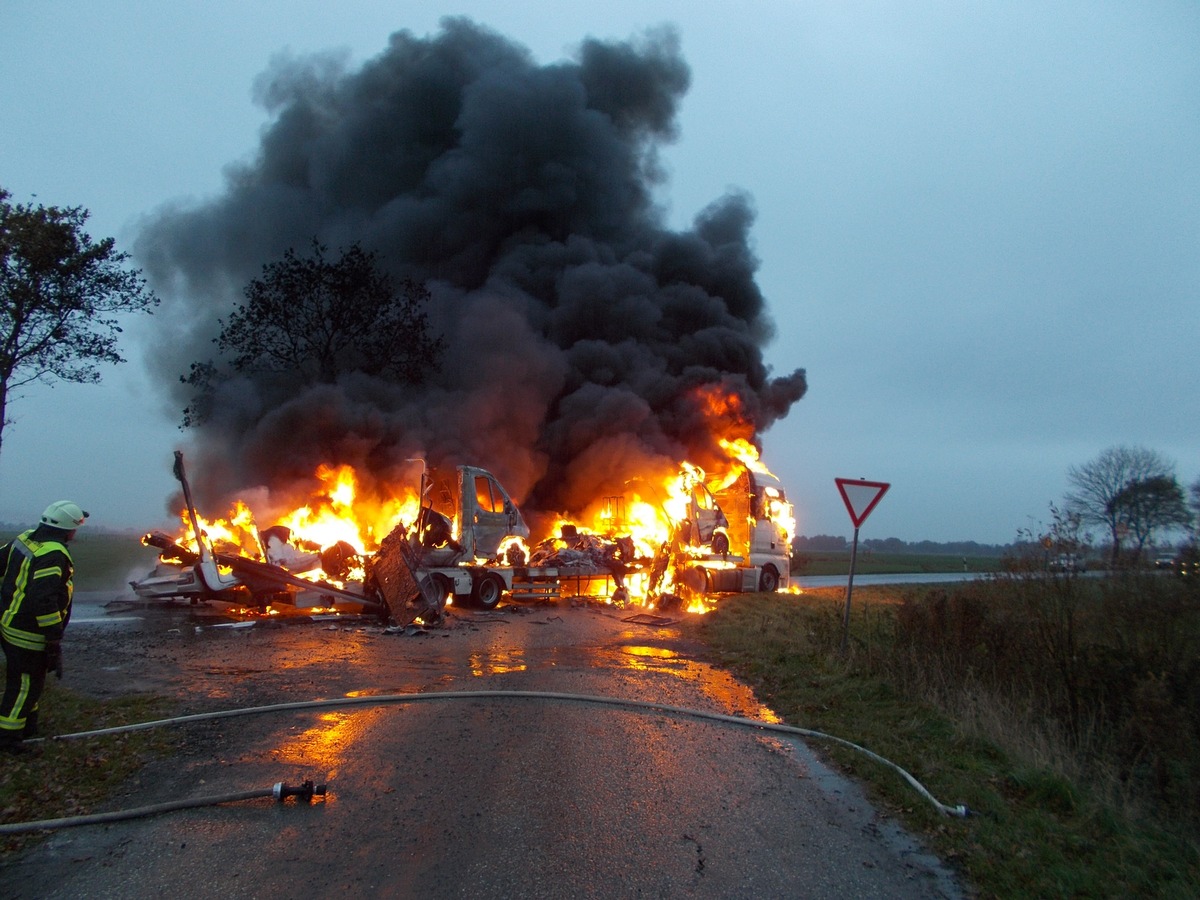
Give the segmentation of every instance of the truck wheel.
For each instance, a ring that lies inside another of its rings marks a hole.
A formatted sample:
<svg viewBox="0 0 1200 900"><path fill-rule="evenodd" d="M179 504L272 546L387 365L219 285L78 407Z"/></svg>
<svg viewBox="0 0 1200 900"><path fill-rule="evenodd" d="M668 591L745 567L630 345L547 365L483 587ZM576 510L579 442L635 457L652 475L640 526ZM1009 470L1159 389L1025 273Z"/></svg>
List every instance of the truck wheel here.
<svg viewBox="0 0 1200 900"><path fill-rule="evenodd" d="M504 582L499 576L493 573L487 573L478 577L474 582L472 592L472 598L475 604L486 610L494 609L499 603L504 589Z"/></svg>
<svg viewBox="0 0 1200 900"><path fill-rule="evenodd" d="M759 587L760 592L772 593L778 590L780 581L778 572L772 565L768 565L763 568L760 576Z"/></svg>
<svg viewBox="0 0 1200 900"><path fill-rule="evenodd" d="M719 555L724 555L728 554L730 547L728 536L725 533L719 532L712 536L711 543L711 548L713 553Z"/></svg>
<svg viewBox="0 0 1200 900"><path fill-rule="evenodd" d="M713 592L712 576L708 569L701 566L691 566L677 572L675 582L676 586L684 599L692 600Z"/></svg>
<svg viewBox="0 0 1200 900"><path fill-rule="evenodd" d="M451 597L454 590L449 579L441 575L429 575L421 579L421 595L427 607L436 607L440 610L444 610L446 603Z"/></svg>

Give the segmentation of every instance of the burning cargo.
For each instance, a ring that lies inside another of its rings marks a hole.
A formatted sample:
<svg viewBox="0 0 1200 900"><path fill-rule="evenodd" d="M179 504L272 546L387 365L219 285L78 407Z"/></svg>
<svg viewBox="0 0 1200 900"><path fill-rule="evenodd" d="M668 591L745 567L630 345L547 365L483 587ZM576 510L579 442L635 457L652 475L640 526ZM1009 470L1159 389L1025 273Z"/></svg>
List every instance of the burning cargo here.
<svg viewBox="0 0 1200 900"><path fill-rule="evenodd" d="M725 549L741 555L737 558L724 558L723 563L733 561L734 565L710 565L706 567L711 579L708 590L718 592L760 591L768 593L787 588L790 583L791 544L794 536L794 520L792 508L780 481L764 468L757 471L743 467L729 485L715 491L714 496L727 521Z"/></svg>

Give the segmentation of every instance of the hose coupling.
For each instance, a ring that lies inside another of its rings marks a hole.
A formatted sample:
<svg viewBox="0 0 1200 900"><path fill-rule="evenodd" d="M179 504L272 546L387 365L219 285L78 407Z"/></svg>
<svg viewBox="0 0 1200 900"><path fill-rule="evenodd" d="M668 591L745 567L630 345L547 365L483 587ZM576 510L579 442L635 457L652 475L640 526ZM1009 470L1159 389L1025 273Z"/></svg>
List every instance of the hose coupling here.
<svg viewBox="0 0 1200 900"><path fill-rule="evenodd" d="M288 785L282 782L275 783L272 794L277 801L282 802L289 797L295 797L310 804L314 796L324 797L326 793L326 784L314 785L313 780L307 780L299 785Z"/></svg>

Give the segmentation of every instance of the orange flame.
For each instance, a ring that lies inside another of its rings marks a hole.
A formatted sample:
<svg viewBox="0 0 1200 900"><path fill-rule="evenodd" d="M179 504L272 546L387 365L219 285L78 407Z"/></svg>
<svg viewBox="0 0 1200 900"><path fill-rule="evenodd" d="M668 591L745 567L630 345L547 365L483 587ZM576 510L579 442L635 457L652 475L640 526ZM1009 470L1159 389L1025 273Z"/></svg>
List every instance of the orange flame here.
<svg viewBox="0 0 1200 900"><path fill-rule="evenodd" d="M378 550L379 543L398 523L415 521L419 505L416 489L403 489L394 496L379 498L363 497L359 489L359 480L351 465L331 466L321 465L313 475L317 484L304 504L276 515L268 502L255 511L245 500L236 500L225 517L208 519L198 516L198 525L214 549L260 559L263 555L258 532L269 526L282 525L290 530L292 544L314 551L343 541L359 553ZM183 528L178 542L194 551L199 550L190 529L187 512L183 511L180 516Z"/></svg>

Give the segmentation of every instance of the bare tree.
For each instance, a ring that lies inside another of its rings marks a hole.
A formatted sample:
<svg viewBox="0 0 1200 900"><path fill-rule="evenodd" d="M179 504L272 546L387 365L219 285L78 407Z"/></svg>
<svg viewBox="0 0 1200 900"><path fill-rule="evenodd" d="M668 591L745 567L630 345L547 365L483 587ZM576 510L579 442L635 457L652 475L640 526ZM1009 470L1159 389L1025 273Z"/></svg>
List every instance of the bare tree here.
<svg viewBox="0 0 1200 900"><path fill-rule="evenodd" d="M262 277L251 281L244 290L245 301L225 320L215 341L228 368L211 360L191 363L189 374L180 379L197 390L193 401L184 412L184 426L199 425L208 417L215 387L231 371L266 382L276 378L304 384L331 383L344 373L359 372L412 384L421 383L436 366L445 345L443 338L430 336L428 318L423 308L431 298L424 285L406 279L398 285L376 265L375 255L354 244L336 261L326 259L326 248L314 239L309 257L300 257L290 248L281 260L264 265Z"/></svg>
<svg viewBox="0 0 1200 900"><path fill-rule="evenodd" d="M64 208L9 203L10 193L0 187L0 438L8 422L7 413L14 390L36 381L100 382L99 365L124 362L117 348L121 313L150 311L158 302L139 272L127 267L127 253L116 251L112 237L96 242L83 230L90 213L81 207Z"/></svg>
<svg viewBox="0 0 1200 900"><path fill-rule="evenodd" d="M1142 551L1156 531L1174 528L1188 528L1192 518L1185 502L1183 490L1174 476L1155 476L1133 481L1117 495L1114 502L1128 531L1137 540L1137 557L1140 558Z"/></svg>
<svg viewBox="0 0 1200 900"><path fill-rule="evenodd" d="M1193 532L1192 537L1194 543L1200 536L1200 477L1188 488L1188 504L1192 517Z"/></svg>
<svg viewBox="0 0 1200 900"><path fill-rule="evenodd" d="M1139 496L1137 491L1130 493L1131 485L1160 478L1175 481L1174 464L1158 453L1143 447L1114 446L1103 451L1094 461L1068 469L1068 481L1071 487L1065 497L1068 510L1079 516L1082 523L1106 528L1111 540L1113 565L1118 564L1122 539L1131 530L1129 502Z"/></svg>

